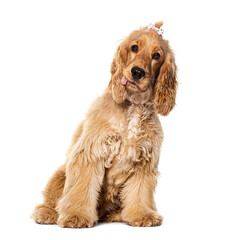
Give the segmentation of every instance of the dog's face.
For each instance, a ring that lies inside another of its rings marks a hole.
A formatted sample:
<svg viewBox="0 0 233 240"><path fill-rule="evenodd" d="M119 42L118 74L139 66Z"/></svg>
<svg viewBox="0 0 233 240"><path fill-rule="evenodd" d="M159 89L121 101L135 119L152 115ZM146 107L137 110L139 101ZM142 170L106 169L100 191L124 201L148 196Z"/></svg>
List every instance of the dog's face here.
<svg viewBox="0 0 233 240"><path fill-rule="evenodd" d="M116 102L121 103L127 99L129 101L137 104L144 103L153 97L156 111L162 115L166 115L171 111L175 104L175 99L177 83L176 78L176 68L174 56L169 46L167 41L162 38L156 31L148 31L146 27L145 28L132 32L119 46L111 67L112 77L109 86L111 89L113 98ZM159 28L162 24L158 22L155 26Z"/></svg>
<svg viewBox="0 0 233 240"><path fill-rule="evenodd" d="M164 54L162 48L161 48L157 37L155 33L149 31L145 32L139 31L140 32L135 32L131 34L128 40L127 46L127 54L126 63L123 69L123 74L124 78L122 81L123 86L125 82L125 87L133 92L144 92L153 84L157 77L159 69L161 65L164 60Z"/></svg>

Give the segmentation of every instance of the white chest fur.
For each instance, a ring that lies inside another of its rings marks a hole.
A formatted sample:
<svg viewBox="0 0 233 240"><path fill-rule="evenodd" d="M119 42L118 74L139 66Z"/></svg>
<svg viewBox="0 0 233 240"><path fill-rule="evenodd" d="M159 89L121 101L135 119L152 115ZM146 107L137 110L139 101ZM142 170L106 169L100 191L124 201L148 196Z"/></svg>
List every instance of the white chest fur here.
<svg viewBox="0 0 233 240"><path fill-rule="evenodd" d="M141 154L142 149L151 149L151 142L144 136L145 132L145 120L150 117L151 113L150 109L141 105L132 104L128 109L124 116L118 119L113 115L110 121L112 129L118 133L120 137L120 148L118 148L119 152L115 155L119 161L123 161L124 163L134 161L139 161L139 157Z"/></svg>
<svg viewBox="0 0 233 240"><path fill-rule="evenodd" d="M129 107L124 117L118 118L116 116L112 116L111 120L110 118L110 122L112 129L113 129L120 133L121 137L123 135L129 139L133 137L137 137L138 134L140 134L143 120L144 120L149 117L150 113L150 110L145 107L141 105L134 105L133 103L133 105Z"/></svg>
<svg viewBox="0 0 233 240"><path fill-rule="evenodd" d="M127 138L129 139L133 137L136 137L137 135L140 131L140 115L135 109L132 113L131 112L129 117L128 115L128 119L127 134Z"/></svg>

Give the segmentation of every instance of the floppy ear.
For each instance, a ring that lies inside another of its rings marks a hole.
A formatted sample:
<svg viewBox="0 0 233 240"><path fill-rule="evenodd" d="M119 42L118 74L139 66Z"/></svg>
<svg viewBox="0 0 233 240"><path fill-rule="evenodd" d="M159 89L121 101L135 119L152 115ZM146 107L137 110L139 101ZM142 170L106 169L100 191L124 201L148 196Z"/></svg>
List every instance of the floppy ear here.
<svg viewBox="0 0 233 240"><path fill-rule="evenodd" d="M114 100L118 103L122 103L125 101L126 97L126 92L125 87L121 82L121 80L123 76L123 69L126 63L127 59L127 51L124 41L118 48L112 63L111 68L111 74L112 74L110 82L108 87L112 92L112 96Z"/></svg>
<svg viewBox="0 0 233 240"><path fill-rule="evenodd" d="M177 77L176 70L177 72L177 67L176 67L174 54L170 48L168 48L167 54L166 54L164 62L160 69L160 70L155 87L155 108L156 112L160 114L165 116L168 115L175 105L176 93L178 83L176 79Z"/></svg>

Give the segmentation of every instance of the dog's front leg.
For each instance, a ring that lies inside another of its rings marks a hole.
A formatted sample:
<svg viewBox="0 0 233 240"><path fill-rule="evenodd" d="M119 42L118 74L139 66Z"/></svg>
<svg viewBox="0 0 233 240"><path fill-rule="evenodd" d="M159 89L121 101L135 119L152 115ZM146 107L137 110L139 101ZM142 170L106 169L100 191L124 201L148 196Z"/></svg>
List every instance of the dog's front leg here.
<svg viewBox="0 0 233 240"><path fill-rule="evenodd" d="M98 161L91 161L91 159L86 159L84 152L81 152L75 159L70 161L67 165L66 172L66 180L63 194L58 204L57 209L59 216L58 220L58 224L63 227L69 227L73 228L82 227L92 227L93 225L98 219L96 210L98 197L102 182L104 174L104 166L102 162Z"/></svg>
<svg viewBox="0 0 233 240"><path fill-rule="evenodd" d="M122 217L124 221L132 226L154 226L161 225L163 218L157 212L154 201L153 197L153 193L156 186L157 181L156 179L156 175L151 172L144 169L139 169L128 179L121 193L122 201L123 204Z"/></svg>

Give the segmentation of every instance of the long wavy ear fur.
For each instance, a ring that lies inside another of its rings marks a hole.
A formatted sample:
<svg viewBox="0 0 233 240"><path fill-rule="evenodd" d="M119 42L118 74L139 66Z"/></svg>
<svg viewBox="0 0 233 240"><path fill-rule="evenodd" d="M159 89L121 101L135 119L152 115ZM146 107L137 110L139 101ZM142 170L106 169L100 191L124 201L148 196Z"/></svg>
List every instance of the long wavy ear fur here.
<svg viewBox="0 0 233 240"><path fill-rule="evenodd" d="M175 105L176 94L178 83L176 77L177 79L177 67L176 67L174 54L170 48L168 46L167 54L166 54L164 62L160 69L160 72L155 85L155 108L156 112L164 116L168 115Z"/></svg>
<svg viewBox="0 0 233 240"><path fill-rule="evenodd" d="M118 48L112 63L111 68L111 75L112 73L111 79L109 84L109 88L112 92L112 96L114 100L118 103L122 103L125 101L126 97L126 92L125 87L121 84L121 80L123 76L123 69L127 59L127 50L125 45L124 42L118 47Z"/></svg>

